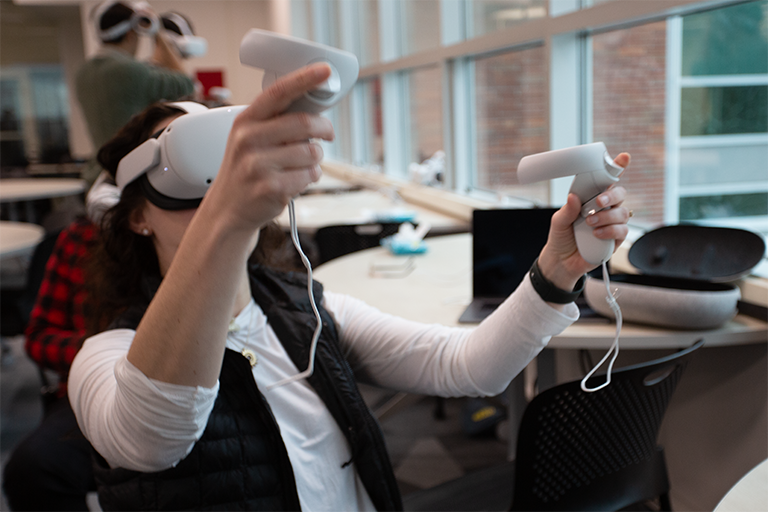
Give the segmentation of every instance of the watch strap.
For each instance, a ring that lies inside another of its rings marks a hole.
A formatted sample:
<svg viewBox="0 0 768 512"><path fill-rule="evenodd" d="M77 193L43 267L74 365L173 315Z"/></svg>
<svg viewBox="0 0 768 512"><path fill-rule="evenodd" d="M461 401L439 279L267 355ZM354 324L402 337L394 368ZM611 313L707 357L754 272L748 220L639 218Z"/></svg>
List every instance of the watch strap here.
<svg viewBox="0 0 768 512"><path fill-rule="evenodd" d="M532 285L542 299L547 302L559 304L566 304L575 301L584 290L585 282L585 275L580 278L572 291L566 291L559 288L546 278L543 275L538 265L538 258L533 264L529 272Z"/></svg>

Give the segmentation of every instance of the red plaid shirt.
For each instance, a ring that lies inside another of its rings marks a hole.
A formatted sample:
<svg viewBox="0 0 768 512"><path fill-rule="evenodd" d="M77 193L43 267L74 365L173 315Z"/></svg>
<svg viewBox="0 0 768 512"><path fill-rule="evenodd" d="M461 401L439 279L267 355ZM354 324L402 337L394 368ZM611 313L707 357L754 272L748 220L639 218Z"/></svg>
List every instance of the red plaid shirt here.
<svg viewBox="0 0 768 512"><path fill-rule="evenodd" d="M66 396L66 379L74 357L84 341L86 308L84 282L84 265L89 243L95 238L95 225L88 220L82 219L74 222L62 231L57 240L52 254L47 263L44 277L25 333L26 337L25 349L27 353L40 367L53 370L59 374L59 396Z"/></svg>

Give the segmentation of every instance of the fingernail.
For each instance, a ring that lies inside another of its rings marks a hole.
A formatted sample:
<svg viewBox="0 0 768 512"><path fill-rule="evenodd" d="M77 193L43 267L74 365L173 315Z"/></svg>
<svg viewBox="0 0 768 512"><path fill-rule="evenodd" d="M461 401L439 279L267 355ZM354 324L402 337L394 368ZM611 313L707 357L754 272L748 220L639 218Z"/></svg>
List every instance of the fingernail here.
<svg viewBox="0 0 768 512"><path fill-rule="evenodd" d="M606 195L602 195L598 197L598 202L600 206L605 206L608 204L609 200L608 196Z"/></svg>
<svg viewBox="0 0 768 512"><path fill-rule="evenodd" d="M598 221L597 217L594 215L589 215L586 219L586 223L590 225L593 225L597 223Z"/></svg>
<svg viewBox="0 0 768 512"><path fill-rule="evenodd" d="M602 235L604 231L603 228L598 228L593 231L594 236L595 235Z"/></svg>

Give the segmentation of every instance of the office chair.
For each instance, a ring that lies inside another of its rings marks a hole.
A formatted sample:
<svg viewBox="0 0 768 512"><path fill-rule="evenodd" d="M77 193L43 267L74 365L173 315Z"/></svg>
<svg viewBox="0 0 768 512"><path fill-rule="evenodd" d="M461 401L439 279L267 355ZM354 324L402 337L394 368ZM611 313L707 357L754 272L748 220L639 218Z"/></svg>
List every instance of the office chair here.
<svg viewBox="0 0 768 512"><path fill-rule="evenodd" d="M394 234L398 231L400 223L386 223L373 223L326 226L318 229L315 234L315 242L318 252L318 266L332 259L351 253L366 249L379 246L381 239Z"/></svg>
<svg viewBox="0 0 768 512"><path fill-rule="evenodd" d="M57 230L54 232L46 234L33 251L26 273L25 284L23 290L2 291L2 298L3 305L2 312L2 336L13 336L24 333L40 287L43 279L47 262L53 251L57 238L62 230Z"/></svg>
<svg viewBox="0 0 768 512"><path fill-rule="evenodd" d="M580 389L580 381L568 382L546 390L533 399L524 412L518 436L516 460L467 475L441 485L405 496L405 510L543 510L578 511L618 510L637 503L658 498L662 510L671 510L668 478L663 449L656 444L657 435L669 401L693 352L703 345L702 339L690 347L660 359L616 370L612 374L611 384L602 390L588 394ZM590 387L602 382L599 376L587 382Z"/></svg>

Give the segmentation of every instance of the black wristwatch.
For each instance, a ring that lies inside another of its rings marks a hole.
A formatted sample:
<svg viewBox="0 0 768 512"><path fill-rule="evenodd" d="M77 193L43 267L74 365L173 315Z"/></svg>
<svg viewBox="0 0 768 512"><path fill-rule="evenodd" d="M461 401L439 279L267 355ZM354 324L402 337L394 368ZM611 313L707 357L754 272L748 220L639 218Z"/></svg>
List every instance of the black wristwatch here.
<svg viewBox="0 0 768 512"><path fill-rule="evenodd" d="M538 265L538 258L533 264L529 272L530 277L533 287L539 295L544 301L559 304L566 304L575 301L584 290L585 280L586 276L582 276L576 284L573 291L568 292L557 287L550 281L544 277Z"/></svg>

